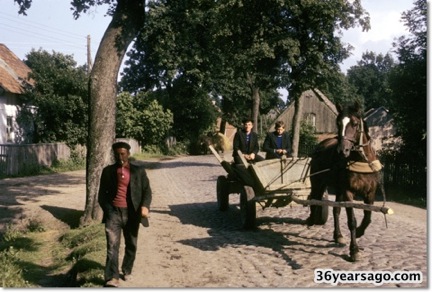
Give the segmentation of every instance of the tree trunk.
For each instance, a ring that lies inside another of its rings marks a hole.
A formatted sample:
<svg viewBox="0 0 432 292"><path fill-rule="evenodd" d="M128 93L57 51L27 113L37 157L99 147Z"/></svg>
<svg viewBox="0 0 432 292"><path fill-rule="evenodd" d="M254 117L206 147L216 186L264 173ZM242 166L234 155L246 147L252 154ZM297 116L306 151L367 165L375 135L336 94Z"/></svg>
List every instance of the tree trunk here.
<svg viewBox="0 0 432 292"><path fill-rule="evenodd" d="M225 135L226 133L225 134L226 130L226 123L227 123L225 119L225 118L222 117L220 123L219 132Z"/></svg>
<svg viewBox="0 0 432 292"><path fill-rule="evenodd" d="M255 87L253 87L252 92L253 98L252 117L254 124L253 131L257 133L258 132L259 122L259 113L260 101L260 97L259 88Z"/></svg>
<svg viewBox="0 0 432 292"><path fill-rule="evenodd" d="M130 1L126 0L119 0L111 22L105 32L98 49L90 77L89 84L89 123L87 149L86 190L86 202L84 214L81 218L80 225L87 225L97 220L101 220L102 214L101 209L98 203L97 196L99 188L99 181L103 168L111 162L111 146L115 139L116 96L117 94L117 76L124 56L129 45L143 26L145 13L144 10L145 1L139 0Z"/></svg>
<svg viewBox="0 0 432 292"><path fill-rule="evenodd" d="M252 114L251 118L254 124L252 131L256 133L258 132L259 120L258 121L259 115L260 99L259 88L255 86L255 79L251 74L247 73L246 72L246 77L247 83L251 90L252 98Z"/></svg>
<svg viewBox="0 0 432 292"><path fill-rule="evenodd" d="M293 157L298 157L298 152L300 137L300 132L301 120L303 109L302 111L303 106L302 95L300 94L301 95L296 98L295 102L294 107L295 105L295 110L293 118L293 126L292 131L293 135L292 140L292 153Z"/></svg>

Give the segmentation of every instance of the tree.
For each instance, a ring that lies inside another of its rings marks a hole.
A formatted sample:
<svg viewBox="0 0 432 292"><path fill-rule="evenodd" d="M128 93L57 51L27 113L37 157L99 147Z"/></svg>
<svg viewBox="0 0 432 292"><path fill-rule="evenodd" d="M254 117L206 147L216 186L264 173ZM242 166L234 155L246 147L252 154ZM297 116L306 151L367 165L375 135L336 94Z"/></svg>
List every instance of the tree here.
<svg viewBox="0 0 432 292"><path fill-rule="evenodd" d="M89 85L89 122L87 150L86 191L86 202L84 214L80 224L85 225L102 218L102 213L97 201L97 194L99 187L99 182L103 167L111 161L111 151L110 146L115 140L115 111L117 91L117 77L125 52L132 41L143 27L145 16L145 1L141 0L71 0L74 18L78 19L81 13L86 13L91 7L105 4L109 5L108 14L112 19L105 32L98 49L90 76ZM24 14L31 6L32 0L14 0L19 6L19 13Z"/></svg>
<svg viewBox="0 0 432 292"><path fill-rule="evenodd" d="M224 118L234 124L238 124L238 120L234 120L246 112L253 117L258 128L257 118L264 97L277 104L278 96L273 94L278 87L287 87L292 97L299 96L303 90L315 87L339 70L338 63L348 56L349 49L343 46L336 32L359 24L366 30L369 26L369 19L362 8L359 1L276 1L272 0L238 1L225 1L189 0L187 1L155 1L150 8L144 33L135 44L125 76L129 85L135 83L135 88L152 88L148 84L153 81L155 85L168 88L172 80L186 73L193 76L197 86L206 89L219 99Z"/></svg>
<svg viewBox="0 0 432 292"><path fill-rule="evenodd" d="M76 68L76 63L71 55L65 55L55 52L51 53L40 49L38 51L32 50L26 57L25 63L33 70L29 77L35 80L35 87L24 94L17 119L19 123L29 124L33 124L33 134L29 142L38 143L65 142L68 146L73 147L78 144L85 145L87 138L87 126L88 122L87 105L88 94L87 85L88 80L85 67Z"/></svg>
<svg viewBox="0 0 432 292"><path fill-rule="evenodd" d="M363 53L361 61L358 62L356 66L351 67L347 72L347 76L350 84L354 86L358 95L360 95L364 101L366 108L376 108L382 106L388 108L389 104L390 90L388 82L388 74L395 64L391 55L387 53L386 55L379 54L377 55L373 52L366 51L368 52Z"/></svg>
<svg viewBox="0 0 432 292"><path fill-rule="evenodd" d="M123 137L128 137L133 138L140 142L141 146L152 145L160 145L172 127L173 121L173 115L169 109L165 111L161 105L154 99L143 93L134 96L126 92L124 92L118 95L117 104L116 133L118 138Z"/></svg>
<svg viewBox="0 0 432 292"><path fill-rule="evenodd" d="M400 37L394 45L398 56L399 64L390 72L389 83L392 89L391 106L396 126L404 142L401 152L412 162L418 162L426 168L427 146L427 54L427 0L417 0L414 4L413 9L403 13L402 19L412 35Z"/></svg>

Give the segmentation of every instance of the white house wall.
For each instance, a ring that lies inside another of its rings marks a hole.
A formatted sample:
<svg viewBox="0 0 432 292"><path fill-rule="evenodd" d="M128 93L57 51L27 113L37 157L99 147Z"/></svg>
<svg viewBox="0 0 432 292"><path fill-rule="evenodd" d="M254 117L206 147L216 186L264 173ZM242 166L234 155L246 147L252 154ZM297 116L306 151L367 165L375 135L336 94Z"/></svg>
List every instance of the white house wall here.
<svg viewBox="0 0 432 292"><path fill-rule="evenodd" d="M17 128L16 121L17 111L17 106L14 104L10 104L12 98L4 96L0 96L0 144L15 143L15 132ZM7 120L8 116L12 118L12 130L10 134L8 138L8 131Z"/></svg>

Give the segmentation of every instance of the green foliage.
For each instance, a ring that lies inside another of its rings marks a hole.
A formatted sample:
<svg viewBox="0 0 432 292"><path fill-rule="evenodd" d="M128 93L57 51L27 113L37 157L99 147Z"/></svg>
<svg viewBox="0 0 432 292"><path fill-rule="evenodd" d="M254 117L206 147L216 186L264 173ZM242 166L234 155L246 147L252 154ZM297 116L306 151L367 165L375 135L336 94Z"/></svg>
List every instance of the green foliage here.
<svg viewBox="0 0 432 292"><path fill-rule="evenodd" d="M180 78L174 83L175 93L174 97L167 106L170 108L174 115L174 122L173 133L177 138L179 140L186 140L195 141L199 135L212 128L216 122L217 114L216 108L205 91L191 83L185 76L184 78Z"/></svg>
<svg viewBox="0 0 432 292"><path fill-rule="evenodd" d="M299 152L299 156L309 156L318 143L318 140L317 140L314 126L304 121L301 122L300 133L300 141Z"/></svg>
<svg viewBox="0 0 432 292"><path fill-rule="evenodd" d="M181 0L183 1L153 1L149 3L146 25L130 53L121 83L121 87L132 92L158 90L166 91L170 99L162 105L176 104L169 108L173 111L175 120L174 128L182 118L192 113L174 112L178 104L185 103L187 99L192 99L191 103L197 101L202 94L195 94L198 88L206 95L211 95L221 109L223 118L235 126L245 117L254 117L258 108L262 115L279 103L276 88L288 88L291 97L298 97L303 90L312 88L325 83L339 71L338 63L348 56L349 47L344 47L337 32L358 25L362 26L366 31L369 27L369 19L358 0L352 1L273 1L269 0L235 1ZM178 132L178 136L189 137L183 126ZM184 124L194 127L194 119L185 120ZM252 92L260 93L253 97Z"/></svg>
<svg viewBox="0 0 432 292"><path fill-rule="evenodd" d="M17 118L17 122L27 131L22 135L30 133L30 136L24 136L20 139L28 143L55 142L65 142L70 146L78 144L85 144L87 135L87 124L88 120L87 107L87 87L88 79L84 68L77 68L72 56L54 52L51 54L46 51L41 50L37 51L33 50L26 57L25 63L33 70L30 76L35 80L35 88L27 91L23 97L21 106Z"/></svg>
<svg viewBox="0 0 432 292"><path fill-rule="evenodd" d="M395 123L404 143L401 149L405 156L409 158L411 164L416 163L420 169L426 169L427 153L427 52L427 0L417 0L413 9L404 13L402 19L409 30L411 35L400 38L395 46L398 54L399 64L390 72L389 83L392 90L390 109L392 110Z"/></svg>
<svg viewBox="0 0 432 292"><path fill-rule="evenodd" d="M18 263L21 259L18 251L17 251L12 248L11 249L5 250L0 251L0 267L1 265L0 274L1 281L0 283L1 287L6 288L27 288L32 286L25 280L23 275L24 271L23 271Z"/></svg>
<svg viewBox="0 0 432 292"><path fill-rule="evenodd" d="M366 109L377 108L381 106L388 108L390 102L389 99L391 92L388 82L388 75L390 71L395 65L392 57L388 52L385 56L381 54L376 55L374 52L363 53L362 59L357 65L350 68L347 72L347 76L350 84L354 86L358 95L360 95L364 101Z"/></svg>
<svg viewBox="0 0 432 292"><path fill-rule="evenodd" d="M5 231L2 235L0 242L0 264L2 268L0 271L1 283L0 281L1 287L20 288L37 287L37 285L31 276L32 272L27 269L31 266L36 266L40 263L29 264L40 248L40 244L33 239L31 232L43 232L43 227L40 221L35 219L29 221L25 229L12 224L8 224Z"/></svg>
<svg viewBox="0 0 432 292"><path fill-rule="evenodd" d="M56 277L56 282L48 284L48 287L72 287L76 286L95 287L101 287L103 283L104 264L106 251L106 242L103 224L94 224L86 227L64 231L65 233L58 243L58 237L49 235L53 230L49 230L44 234L34 236L26 231L31 230L19 231L10 225L3 236L0 247L0 263L2 267L0 274L2 278L2 287L12 287L16 288L25 287L37 287L39 282L44 278L51 278L53 273L59 273L59 275L63 275L65 268L69 267L70 271L68 277ZM51 258L53 261L49 267L45 267L41 266L41 261L49 262ZM44 283L46 286L49 281L45 279ZM47 246L43 245L49 245L47 255Z"/></svg>
<svg viewBox="0 0 432 292"><path fill-rule="evenodd" d="M355 86L349 83L348 77L341 72L336 72L336 71L332 74L328 74L327 78L317 83L317 88L321 91L335 104L339 103L342 104L348 104L353 102L357 100L364 104L364 97L359 95Z"/></svg>
<svg viewBox="0 0 432 292"><path fill-rule="evenodd" d="M33 232L43 232L45 231L45 227L44 227L42 222L40 220L36 219L29 220L27 227L28 231Z"/></svg>
<svg viewBox="0 0 432 292"><path fill-rule="evenodd" d="M93 224L88 226L71 230L62 237L61 242L66 248L71 249L71 251L66 259L73 262L73 266L70 272L70 276L74 277L73 282L73 286L86 287L101 287L104 282L104 265L106 250L106 242L104 228L104 224Z"/></svg>
<svg viewBox="0 0 432 292"><path fill-rule="evenodd" d="M173 123L173 115L170 110L164 110L162 106L154 99L143 93L134 96L126 92L124 92L119 94L117 101L117 110L116 129L117 137L126 137L133 138L139 141L142 146L156 144L156 145L160 144L170 131Z"/></svg>
<svg viewBox="0 0 432 292"><path fill-rule="evenodd" d="M79 228L71 230L64 234L61 240L62 244L67 247L72 249L82 244L90 241L95 238L99 237L104 236L104 230L102 224L94 224L86 227Z"/></svg>
<svg viewBox="0 0 432 292"><path fill-rule="evenodd" d="M22 236L23 233L12 225L13 224L7 224L6 226L6 230L2 236L2 241L8 243L12 242L21 236Z"/></svg>

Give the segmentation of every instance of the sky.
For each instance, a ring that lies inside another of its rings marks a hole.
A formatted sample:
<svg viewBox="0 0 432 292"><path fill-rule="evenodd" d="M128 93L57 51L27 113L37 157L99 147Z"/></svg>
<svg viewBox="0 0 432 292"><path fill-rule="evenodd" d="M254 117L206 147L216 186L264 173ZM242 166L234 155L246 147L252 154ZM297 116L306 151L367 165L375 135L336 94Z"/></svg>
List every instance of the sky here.
<svg viewBox="0 0 432 292"><path fill-rule="evenodd" d="M106 6L93 8L90 13L84 14L77 21L73 17L70 8L70 0L35 0L26 16L18 15L18 7L13 0L1 0L0 19L0 43L4 44L21 59L25 59L26 55L33 49L37 50L41 48L49 52L55 51L64 54L73 55L78 65L84 65L87 61L87 36L90 36L91 57L93 61L100 41L110 21L110 17L105 17ZM349 43L355 47L350 58L340 65L343 72L361 60L362 53L369 51L385 54L391 50L394 39L400 36L408 34L407 30L400 21L402 12L414 8L414 0L362 0L362 6L370 13L371 29L367 32L362 32L360 28L354 28L343 32L343 42Z"/></svg>

